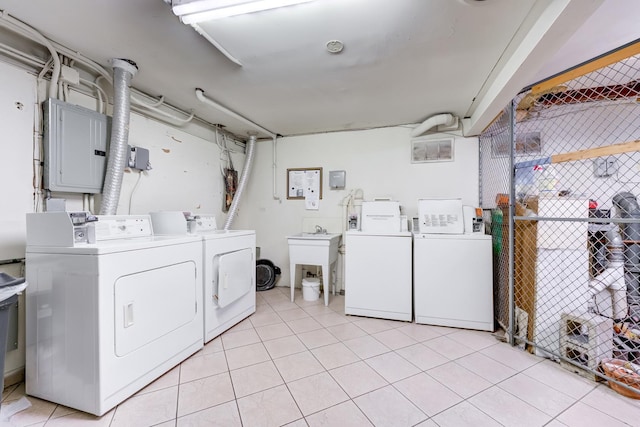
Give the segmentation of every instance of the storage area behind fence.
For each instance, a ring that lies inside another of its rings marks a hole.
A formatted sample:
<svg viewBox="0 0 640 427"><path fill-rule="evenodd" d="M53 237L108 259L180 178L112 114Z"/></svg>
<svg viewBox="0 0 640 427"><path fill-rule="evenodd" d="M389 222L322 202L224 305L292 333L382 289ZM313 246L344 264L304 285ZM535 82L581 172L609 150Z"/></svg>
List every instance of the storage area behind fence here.
<svg viewBox="0 0 640 427"><path fill-rule="evenodd" d="M628 392L640 378L635 370L640 368L640 150L640 44L635 43L522 92L480 136L481 204L490 214L494 254L494 300L497 320L516 344L534 353L554 359L567 368L591 379L615 377L615 385ZM623 369L630 370L623 376L614 377Z"/></svg>

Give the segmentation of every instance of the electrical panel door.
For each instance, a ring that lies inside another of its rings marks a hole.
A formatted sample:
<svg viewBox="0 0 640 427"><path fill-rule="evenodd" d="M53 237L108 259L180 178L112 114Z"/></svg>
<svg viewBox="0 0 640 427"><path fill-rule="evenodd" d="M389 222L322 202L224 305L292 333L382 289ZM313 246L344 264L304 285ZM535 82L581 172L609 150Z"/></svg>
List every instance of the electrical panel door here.
<svg viewBox="0 0 640 427"><path fill-rule="evenodd" d="M50 98L45 102L44 131L44 187L52 191L86 193L101 193L105 172L110 120L107 116L89 109Z"/></svg>

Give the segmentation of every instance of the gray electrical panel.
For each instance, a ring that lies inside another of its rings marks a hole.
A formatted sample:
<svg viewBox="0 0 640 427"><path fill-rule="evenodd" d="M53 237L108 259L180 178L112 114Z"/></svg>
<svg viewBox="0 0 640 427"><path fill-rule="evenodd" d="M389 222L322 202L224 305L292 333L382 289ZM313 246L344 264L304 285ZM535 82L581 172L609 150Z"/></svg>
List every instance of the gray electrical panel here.
<svg viewBox="0 0 640 427"><path fill-rule="evenodd" d="M52 191L87 193L100 193L102 190L105 172L108 146L110 118L104 115L89 109L54 99L48 99L44 105L44 187Z"/></svg>

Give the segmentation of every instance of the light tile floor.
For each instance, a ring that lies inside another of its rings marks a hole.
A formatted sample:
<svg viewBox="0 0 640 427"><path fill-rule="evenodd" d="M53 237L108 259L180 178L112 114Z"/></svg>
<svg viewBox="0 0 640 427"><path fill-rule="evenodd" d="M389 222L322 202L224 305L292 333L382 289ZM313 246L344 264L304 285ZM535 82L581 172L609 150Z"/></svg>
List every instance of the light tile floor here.
<svg viewBox="0 0 640 427"><path fill-rule="evenodd" d="M499 341L490 333L344 315L344 297L330 296L330 307L324 307L322 299L306 303L297 291L295 303L289 301L289 287L257 293L257 312L209 343L200 351L102 417L96 417L28 396L33 406L9 419L12 426L152 426L169 427L204 426L372 426L546 426L640 426L640 402L620 396L603 384L596 384L563 369L557 364L511 347ZM24 384L8 387L2 394L3 403L24 397Z"/></svg>

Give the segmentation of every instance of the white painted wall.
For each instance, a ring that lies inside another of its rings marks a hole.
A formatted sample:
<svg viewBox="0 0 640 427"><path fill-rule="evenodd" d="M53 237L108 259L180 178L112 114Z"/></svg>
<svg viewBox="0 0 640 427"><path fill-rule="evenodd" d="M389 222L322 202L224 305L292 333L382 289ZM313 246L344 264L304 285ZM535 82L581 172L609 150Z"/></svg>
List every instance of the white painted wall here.
<svg viewBox="0 0 640 427"><path fill-rule="evenodd" d="M32 159L34 135L34 108L36 108L36 78L25 71L0 62L0 114L1 119L0 154L0 217L0 260L22 258L24 254L26 224L24 213L31 210L33 205L32 184L33 168Z"/></svg>
<svg viewBox="0 0 640 427"><path fill-rule="evenodd" d="M455 161L451 162L412 164L410 160L410 127L394 127L370 130L307 135L279 139L277 143L277 194L281 200L273 200L272 173L272 141L260 141L257 146L257 162L248 191L248 197L243 207L253 213L254 223L247 225L257 230L257 243L261 248L261 257L270 259L283 270L278 286L289 286L287 235L310 230L315 223L321 225L331 232L342 232L342 201L352 189L363 189L365 201L381 196L388 196L400 202L409 218L417 214L417 200L421 198L462 198L464 204L478 205L478 147L477 138L455 137ZM286 169L307 167L323 167L323 197L318 211L305 210L304 201L286 199ZM346 190L329 190L328 179L330 170L346 170Z"/></svg>

